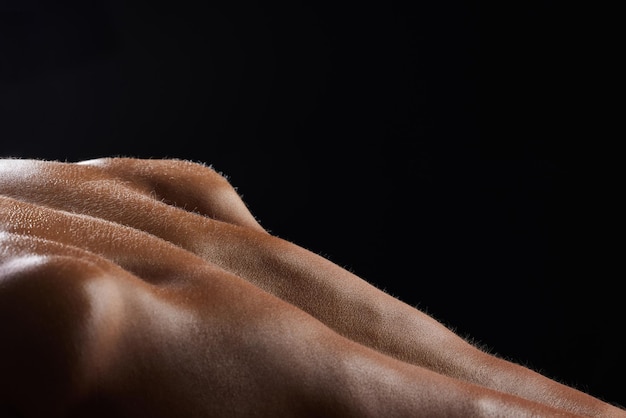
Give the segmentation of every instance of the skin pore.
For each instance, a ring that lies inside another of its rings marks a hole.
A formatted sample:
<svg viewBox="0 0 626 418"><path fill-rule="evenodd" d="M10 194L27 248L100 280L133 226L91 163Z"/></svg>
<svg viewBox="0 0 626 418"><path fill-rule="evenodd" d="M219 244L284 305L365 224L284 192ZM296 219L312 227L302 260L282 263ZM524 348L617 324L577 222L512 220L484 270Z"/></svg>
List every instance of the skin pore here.
<svg viewBox="0 0 626 418"><path fill-rule="evenodd" d="M625 410L555 381L525 367L483 352L426 314L384 292L325 258L265 231L225 177L203 164L173 159L104 158L76 163L13 159L0 160L0 336L0 412L12 410L24 417L167 417L312 416L316 417L561 416L626 417Z"/></svg>

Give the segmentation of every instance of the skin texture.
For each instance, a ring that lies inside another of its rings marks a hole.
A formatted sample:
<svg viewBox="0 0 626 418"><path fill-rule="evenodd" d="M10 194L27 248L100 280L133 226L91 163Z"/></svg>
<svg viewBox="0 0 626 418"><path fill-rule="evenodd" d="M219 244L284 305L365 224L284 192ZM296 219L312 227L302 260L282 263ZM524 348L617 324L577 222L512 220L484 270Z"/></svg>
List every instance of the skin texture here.
<svg viewBox="0 0 626 418"><path fill-rule="evenodd" d="M75 163L18 159L0 159L0 416L41 417L373 417L518 417L626 417L626 411L518 365L482 351L429 316L391 296L317 254L272 235L259 224L226 178L206 165L175 159L106 158Z"/></svg>

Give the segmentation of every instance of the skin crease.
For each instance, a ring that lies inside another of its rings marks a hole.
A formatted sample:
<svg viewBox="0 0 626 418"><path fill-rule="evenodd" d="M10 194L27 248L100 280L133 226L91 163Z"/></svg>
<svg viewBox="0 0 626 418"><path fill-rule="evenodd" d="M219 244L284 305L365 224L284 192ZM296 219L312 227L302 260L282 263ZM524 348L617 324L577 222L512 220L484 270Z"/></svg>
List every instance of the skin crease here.
<svg viewBox="0 0 626 418"><path fill-rule="evenodd" d="M175 159L104 158L76 163L14 159L0 161L0 417L231 417L270 416L379 417L498 416L543 417L561 416L626 417L626 411L516 364L481 351L426 314L381 291L355 275L316 254L268 233L256 220L227 179L206 165Z"/></svg>

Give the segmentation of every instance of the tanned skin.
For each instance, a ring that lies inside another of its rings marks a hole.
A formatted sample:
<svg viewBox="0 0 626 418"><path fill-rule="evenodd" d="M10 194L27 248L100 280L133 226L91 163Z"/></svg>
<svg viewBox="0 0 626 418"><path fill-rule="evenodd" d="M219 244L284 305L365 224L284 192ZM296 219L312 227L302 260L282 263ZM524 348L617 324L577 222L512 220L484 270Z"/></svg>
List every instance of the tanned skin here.
<svg viewBox="0 0 626 418"><path fill-rule="evenodd" d="M48 418L65 417L157 418L202 417L589 417L626 418L626 410L481 350L430 316L392 296L319 255L267 232L256 220L227 179L207 165L175 159L106 158L75 163L19 159L0 159L0 417Z"/></svg>

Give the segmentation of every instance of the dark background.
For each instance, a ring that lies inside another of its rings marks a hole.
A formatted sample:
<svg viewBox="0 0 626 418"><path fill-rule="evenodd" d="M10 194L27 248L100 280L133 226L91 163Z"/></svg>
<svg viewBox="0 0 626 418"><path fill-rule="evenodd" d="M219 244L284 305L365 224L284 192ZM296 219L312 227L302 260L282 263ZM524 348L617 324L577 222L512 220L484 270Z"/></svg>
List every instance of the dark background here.
<svg viewBox="0 0 626 418"><path fill-rule="evenodd" d="M45 3L25 0L3 8L0 24L1 55L0 156L70 160L119 155L153 158L175 157L208 163L228 176L263 225L272 232L323 255L500 354L609 401L626 405L626 396L619 383L624 372L623 299L620 294L623 268L617 264L618 252L610 243L615 219L610 178L612 150L598 141L598 121L593 116L596 103L590 98L598 84L579 64L587 59L587 26L571 19L571 7L548 1L484 8L464 2L429 2L328 5L319 2L173 3L104 0Z"/></svg>

